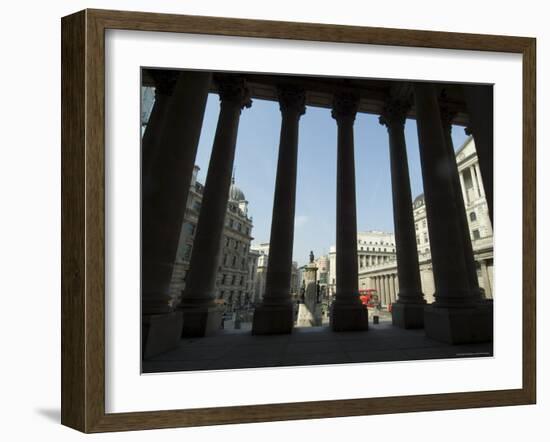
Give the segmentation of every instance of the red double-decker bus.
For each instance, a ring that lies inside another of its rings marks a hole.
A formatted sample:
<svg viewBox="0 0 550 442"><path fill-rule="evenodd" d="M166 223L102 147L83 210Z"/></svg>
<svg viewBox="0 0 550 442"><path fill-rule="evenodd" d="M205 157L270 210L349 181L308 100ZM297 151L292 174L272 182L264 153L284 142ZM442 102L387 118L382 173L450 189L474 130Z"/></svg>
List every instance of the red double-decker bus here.
<svg viewBox="0 0 550 442"><path fill-rule="evenodd" d="M370 289L361 289L359 290L360 298L361 301L364 306L370 307L374 307L379 304L379 298L376 289L372 289L368 288Z"/></svg>

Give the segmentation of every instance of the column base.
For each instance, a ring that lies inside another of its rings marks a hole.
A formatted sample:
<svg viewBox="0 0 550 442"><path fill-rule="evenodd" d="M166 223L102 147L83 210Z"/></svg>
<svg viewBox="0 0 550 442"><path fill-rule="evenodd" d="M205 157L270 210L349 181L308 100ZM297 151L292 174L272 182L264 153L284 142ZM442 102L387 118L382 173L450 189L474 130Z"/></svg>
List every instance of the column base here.
<svg viewBox="0 0 550 442"><path fill-rule="evenodd" d="M202 337L209 336L221 329L222 318L223 316L223 309L217 306L213 307L196 307L182 308L181 310L183 314L183 327L181 337Z"/></svg>
<svg viewBox="0 0 550 442"><path fill-rule="evenodd" d="M492 304L484 303L477 306L465 308L449 307L437 307L429 306L424 309L424 328L428 337L442 342L452 344L458 344L488 342L493 341L493 311Z"/></svg>
<svg viewBox="0 0 550 442"><path fill-rule="evenodd" d="M170 312L171 313L148 315L142 317L142 358L145 359L172 350L178 347L182 330L183 322L183 316L180 311Z"/></svg>
<svg viewBox="0 0 550 442"><path fill-rule="evenodd" d="M427 304L425 303L403 303L397 302L392 305L392 325L404 329L416 329L424 327L424 310Z"/></svg>
<svg viewBox="0 0 550 442"><path fill-rule="evenodd" d="M259 306L255 308L253 320L252 331L252 335L279 334L289 334L292 332L294 321L294 313L292 304L281 306Z"/></svg>
<svg viewBox="0 0 550 442"><path fill-rule="evenodd" d="M336 301L331 307L330 325L333 331L363 331L368 330L368 310L361 304L354 305L344 304L338 304Z"/></svg>

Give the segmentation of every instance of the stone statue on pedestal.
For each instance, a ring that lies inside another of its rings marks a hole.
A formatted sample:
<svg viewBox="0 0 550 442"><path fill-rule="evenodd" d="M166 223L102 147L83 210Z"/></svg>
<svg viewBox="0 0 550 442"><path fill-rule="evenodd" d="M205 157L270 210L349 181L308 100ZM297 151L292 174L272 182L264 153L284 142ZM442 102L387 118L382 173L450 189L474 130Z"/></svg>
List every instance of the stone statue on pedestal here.
<svg viewBox="0 0 550 442"><path fill-rule="evenodd" d="M302 288L302 301L299 305L297 322L297 326L320 326L322 322L322 311L319 296L319 286L317 280L317 268L314 262L314 257L313 252L310 252L310 263L303 267L304 275L304 282Z"/></svg>

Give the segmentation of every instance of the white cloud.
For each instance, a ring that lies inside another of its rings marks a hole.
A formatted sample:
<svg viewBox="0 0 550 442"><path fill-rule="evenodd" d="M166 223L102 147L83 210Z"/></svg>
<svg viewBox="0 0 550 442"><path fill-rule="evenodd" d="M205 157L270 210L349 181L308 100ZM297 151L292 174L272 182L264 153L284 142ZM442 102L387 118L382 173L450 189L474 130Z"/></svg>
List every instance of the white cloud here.
<svg viewBox="0 0 550 442"><path fill-rule="evenodd" d="M295 226L296 228L301 227L307 223L309 219L309 217L305 215L299 215L295 217Z"/></svg>

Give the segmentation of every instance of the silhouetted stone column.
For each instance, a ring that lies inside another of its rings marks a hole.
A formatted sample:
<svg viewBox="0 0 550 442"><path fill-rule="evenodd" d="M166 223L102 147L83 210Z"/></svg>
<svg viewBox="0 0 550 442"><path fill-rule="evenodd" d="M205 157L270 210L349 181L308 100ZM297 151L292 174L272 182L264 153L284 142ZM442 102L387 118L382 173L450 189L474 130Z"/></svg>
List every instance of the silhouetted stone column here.
<svg viewBox="0 0 550 442"><path fill-rule="evenodd" d="M179 342L182 324L181 313L174 311L173 301L169 296L169 290L181 227L185 210L185 203L191 180L207 97L211 81L211 74L202 72L182 72L179 76L162 125L162 131L157 124L157 133L149 132L150 139L158 138L161 142L155 143L158 152L150 158L151 163L148 168L150 179L142 179L142 260L141 265L142 277L143 353L145 357L168 350Z"/></svg>
<svg viewBox="0 0 550 442"><path fill-rule="evenodd" d="M485 195L487 202L491 222L493 222L493 149L494 142L493 125L493 85L463 85L464 96L468 110L470 123L469 128L474 138Z"/></svg>
<svg viewBox="0 0 550 442"><path fill-rule="evenodd" d="M181 308L184 314L183 336L205 336L220 328L222 311L214 302L215 296L215 283L219 259L219 255L231 181L240 115L243 107L250 107L251 101L244 80L238 76L225 75L216 78L220 99L220 112L209 165L190 263L190 267L182 300Z"/></svg>
<svg viewBox="0 0 550 442"><path fill-rule="evenodd" d="M171 70L151 70L150 75L153 79L155 86L155 99L150 114L149 118L142 137L141 149L142 159L142 175L144 180L149 178L149 172L154 163L153 159L158 154L167 112L175 85L180 73L179 71Z"/></svg>
<svg viewBox="0 0 550 442"><path fill-rule="evenodd" d="M379 122L387 127L389 136L391 176L392 180L393 213L396 243L397 269L401 283L398 301L392 306L392 324L404 328L422 328L424 321L424 309L426 302L422 293L419 266L410 184L404 129L406 117L409 105L392 99L386 105Z"/></svg>
<svg viewBox="0 0 550 442"><path fill-rule="evenodd" d="M453 115L443 106L441 110L443 130L446 142L449 165L449 171L452 182L454 198L458 214L458 221L463 240L463 254L468 274L468 281L471 289L479 300L482 298L478 280L471 238L468 220L464 202L460 179L452 137L452 121Z"/></svg>
<svg viewBox="0 0 550 442"><path fill-rule="evenodd" d="M460 343L486 341L492 339L492 312L480 306L468 283L468 274L464 258L463 245L463 236L458 222L459 216L455 201L455 194L451 177L448 156L448 148L442 128L440 111L435 86L428 83L414 83L414 91L422 173L428 222L435 288L435 302L425 308L425 328L427 336L437 340L452 343Z"/></svg>
<svg viewBox="0 0 550 442"><path fill-rule="evenodd" d="M266 278L266 291L261 305L256 308L254 313L252 334L263 334L290 333L293 327L294 315L290 288L292 267L297 169L299 122L300 117L305 113L305 94L303 90L288 87L279 89L279 100L282 117L280 140L271 229L268 266Z"/></svg>
<svg viewBox="0 0 550 442"><path fill-rule="evenodd" d="M337 94L334 99L332 114L338 124L337 183L336 246L337 259L336 264L336 298L332 305L331 318L331 326L334 331L368 330L368 318L367 311L360 301L358 287L357 242L356 200L353 127L358 106L359 99L356 95L348 94Z"/></svg>

